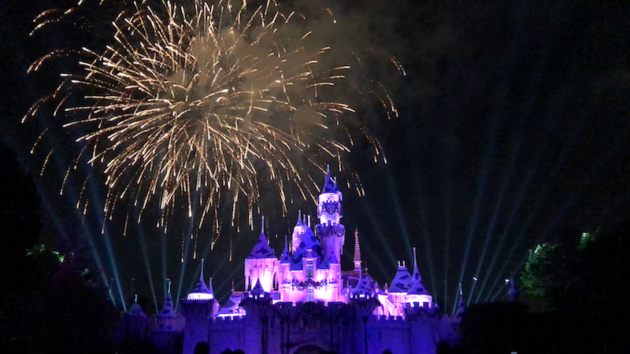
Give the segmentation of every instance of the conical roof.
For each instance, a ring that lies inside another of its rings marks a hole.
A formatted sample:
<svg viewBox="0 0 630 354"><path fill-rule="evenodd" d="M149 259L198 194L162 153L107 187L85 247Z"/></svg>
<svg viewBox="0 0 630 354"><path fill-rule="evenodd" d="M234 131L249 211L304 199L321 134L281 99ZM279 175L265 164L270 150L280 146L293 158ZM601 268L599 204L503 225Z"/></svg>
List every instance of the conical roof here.
<svg viewBox="0 0 630 354"><path fill-rule="evenodd" d="M135 299L133 304L132 304L128 313L129 316L140 317L147 317L147 315L146 315L137 301L137 295L135 295Z"/></svg>
<svg viewBox="0 0 630 354"><path fill-rule="evenodd" d="M371 294L375 291L374 290L372 286L373 281L367 274L359 279L357 286L353 289L352 293L353 295L357 295L364 294L364 295Z"/></svg>
<svg viewBox="0 0 630 354"><path fill-rule="evenodd" d="M334 193L339 192L338 186L337 186L336 182L331 179L330 174L329 168L327 166L327 171L326 178L324 186L322 193Z"/></svg>
<svg viewBox="0 0 630 354"><path fill-rule="evenodd" d="M168 292L166 296L165 301L163 307L158 316L162 318L172 318L176 317L172 297L170 292Z"/></svg>
<svg viewBox="0 0 630 354"><path fill-rule="evenodd" d="M196 287L193 291L188 294L187 300L211 300L215 297L212 291L212 287L208 288L205 283L203 279L203 270L204 260L202 257L202 263L200 277L199 281Z"/></svg>
<svg viewBox="0 0 630 354"><path fill-rule="evenodd" d="M298 220L295 226L297 227L301 227L305 226L303 221L302 220L301 210L300 209L298 216Z"/></svg>
<svg viewBox="0 0 630 354"><path fill-rule="evenodd" d="M291 269L293 270L302 269L302 258L308 255L308 250L311 249L313 254L321 261L321 257L322 251L321 246L317 238L313 232L312 229L307 227L302 237L302 241L295 251L292 258L292 264Z"/></svg>
<svg viewBox="0 0 630 354"><path fill-rule="evenodd" d="M251 295L262 295L265 293L263 288L260 282L260 279L257 279L257 281L254 287L250 292Z"/></svg>
<svg viewBox="0 0 630 354"><path fill-rule="evenodd" d="M412 282L412 278L403 262L400 262L398 269L394 278L391 283L389 290L390 293L407 293L411 287Z"/></svg>
<svg viewBox="0 0 630 354"><path fill-rule="evenodd" d="M291 258L288 252L288 246L287 237L285 234L285 244L282 256L281 257L281 263L290 263L291 259Z"/></svg>
<svg viewBox="0 0 630 354"><path fill-rule="evenodd" d="M414 272L412 278L411 286L407 293L409 295L429 295L428 291L423 287L422 283L422 279L419 272L417 265L416 254L416 247L413 248L414 254Z"/></svg>
<svg viewBox="0 0 630 354"><path fill-rule="evenodd" d="M274 252L269 245L266 238L264 234L264 229L262 229L260 236L257 243L254 247L251 253L247 259L259 259L272 258L276 258ZM263 226L264 224L264 217L263 219Z"/></svg>

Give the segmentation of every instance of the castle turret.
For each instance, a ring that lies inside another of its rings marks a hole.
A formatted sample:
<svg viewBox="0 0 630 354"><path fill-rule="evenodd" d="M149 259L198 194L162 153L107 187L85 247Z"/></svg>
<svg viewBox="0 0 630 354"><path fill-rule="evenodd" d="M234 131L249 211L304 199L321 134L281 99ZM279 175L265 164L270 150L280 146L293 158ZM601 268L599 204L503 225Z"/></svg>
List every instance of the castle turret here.
<svg viewBox="0 0 630 354"><path fill-rule="evenodd" d="M208 342L209 326L211 322L216 318L219 309L219 305L214 296L212 289L212 285L210 282L210 288L207 287L203 279L203 270L204 260L202 257L202 262L200 278L196 288L188 295L187 299L181 301L181 306L182 314L185 319L186 329L184 332L184 340L182 353L187 354L193 353L196 345L201 342Z"/></svg>
<svg viewBox="0 0 630 354"><path fill-rule="evenodd" d="M125 314L122 320L113 336L114 341L121 342L131 338L135 338L142 342L148 340L148 330L150 326L149 317L144 312L138 302L138 297L136 293L134 303L129 307L129 312Z"/></svg>
<svg viewBox="0 0 630 354"><path fill-rule="evenodd" d="M275 255L274 251L270 247L264 234L264 216L262 219L261 233L259 237L258 242L255 246L250 255L245 261L245 272L246 290L259 280L262 286L267 293L272 291L274 274L276 273L279 262Z"/></svg>
<svg viewBox="0 0 630 354"><path fill-rule="evenodd" d="M199 282L196 287L192 292L187 295L187 300L214 300L214 295L212 290L207 287L203 278L204 257L202 258L202 262ZM170 295L170 281L169 283L169 297Z"/></svg>
<svg viewBox="0 0 630 354"><path fill-rule="evenodd" d="M394 278L391 283L391 285L388 290L388 297L391 303L396 307L397 311L397 315L403 315L403 311L406 300L406 296L412 284L412 278L407 269L404 261L398 261L398 268Z"/></svg>
<svg viewBox="0 0 630 354"><path fill-rule="evenodd" d="M465 303L462 291L461 282L459 285L459 299L457 307L455 313L453 314L452 321L453 323L457 324L461 323L463 314L465 313L466 304Z"/></svg>
<svg viewBox="0 0 630 354"><path fill-rule="evenodd" d="M179 336L181 332L183 324L179 319L175 311L170 289L171 284L169 279L169 284L168 289L162 309L157 316L156 323L156 327L151 333L151 340L153 345L161 352L172 352L177 350Z"/></svg>
<svg viewBox="0 0 630 354"><path fill-rule="evenodd" d="M406 302L411 303L417 303L431 307L432 305L432 297L424 287L422 284L422 279L419 272L417 264L416 252L416 248L414 246L413 250L414 254L414 272L412 276L411 286L406 296Z"/></svg>
<svg viewBox="0 0 630 354"><path fill-rule="evenodd" d="M519 296L519 292L518 290L513 276L512 275L509 279L509 281L508 298L510 302L514 302L518 301Z"/></svg>
<svg viewBox="0 0 630 354"><path fill-rule="evenodd" d="M240 305L246 310L246 319L248 324L247 329L242 335L244 336L244 344L242 348L246 353L259 353L263 354L274 353L276 352L270 349L269 341L270 337L270 324L274 323L270 320L273 310L271 294L265 291L261 283L260 279L258 279L250 292L245 294Z"/></svg>
<svg viewBox="0 0 630 354"><path fill-rule="evenodd" d="M391 283L391 285L389 288L389 294L401 294L406 295L411 287L412 282L412 278L407 269L404 261L398 261L398 268L394 278Z"/></svg>
<svg viewBox="0 0 630 354"><path fill-rule="evenodd" d="M328 169L323 190L319 197L318 214L321 223L316 226L317 234L323 242L324 254L324 258L330 258L331 254L342 255L342 252L345 239L345 230L344 225L340 224L340 220L343 215L341 204L342 199L342 195L338 188L337 183L331 179L329 170Z"/></svg>
<svg viewBox="0 0 630 354"><path fill-rule="evenodd" d="M368 349L369 345L371 328L375 319L374 312L381 305L375 292L372 280L367 274L359 279L357 284L350 294L350 305L353 309L353 314L352 319L354 328L357 328L352 337L352 344L353 352L368 353Z"/></svg>
<svg viewBox="0 0 630 354"><path fill-rule="evenodd" d="M130 311L129 309L128 315L132 317L139 317L146 318L147 316L142 309L142 308L137 301L138 296L136 293L134 296L134 302L130 307Z"/></svg>
<svg viewBox="0 0 630 354"><path fill-rule="evenodd" d="M175 331L179 330L175 324L176 313L175 310L170 290L171 284L169 279L168 291L166 295L164 303L162 309L157 317L157 330L170 331Z"/></svg>

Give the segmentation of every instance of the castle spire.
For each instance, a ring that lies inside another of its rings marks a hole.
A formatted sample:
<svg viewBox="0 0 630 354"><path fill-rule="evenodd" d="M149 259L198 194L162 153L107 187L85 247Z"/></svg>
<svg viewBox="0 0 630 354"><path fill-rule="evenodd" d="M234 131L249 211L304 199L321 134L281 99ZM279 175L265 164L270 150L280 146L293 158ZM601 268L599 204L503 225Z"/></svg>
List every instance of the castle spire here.
<svg viewBox="0 0 630 354"><path fill-rule="evenodd" d="M412 277L411 286L407 294L407 299L411 301L412 300L416 300L421 303L427 302L432 304L432 298L428 292L423 286L421 276L418 269L416 253L416 247L413 247L414 261L414 271Z"/></svg>
<svg viewBox="0 0 630 354"><path fill-rule="evenodd" d="M260 279L258 279L255 285L250 292L250 295L257 297L263 296L265 292L260 282Z"/></svg>
<svg viewBox="0 0 630 354"><path fill-rule="evenodd" d="M275 258L275 254L269 245L268 241L264 233L264 217L263 215L262 220L261 233L258 241L248 258L249 259L258 259L271 258Z"/></svg>
<svg viewBox="0 0 630 354"><path fill-rule="evenodd" d="M158 316L158 317L165 318L171 318L175 317L174 305L170 291L166 294L166 295L164 303L161 311Z"/></svg>
<svg viewBox="0 0 630 354"><path fill-rule="evenodd" d="M414 275L417 271L418 275L419 273L417 265L416 248L417 247L413 247L414 263Z"/></svg>
<svg viewBox="0 0 630 354"><path fill-rule="evenodd" d="M397 293L401 294L403 293L407 293L411 287L412 279L407 269L402 261L398 261L398 269L394 278L391 283L389 291L392 293Z"/></svg>
<svg viewBox="0 0 630 354"><path fill-rule="evenodd" d="M462 291L461 283L459 283L459 301L456 310L454 314L453 322L458 323L462 322L462 317L465 311L465 307L466 307Z"/></svg>
<svg viewBox="0 0 630 354"><path fill-rule="evenodd" d="M203 279L203 274L204 258L202 258L202 263L199 281L196 288L188 295L187 300L213 300L214 296L211 290L209 290L205 283ZM170 297L170 290L167 296Z"/></svg>
<svg viewBox="0 0 630 354"><path fill-rule="evenodd" d="M325 182L324 187L322 193L335 193L339 191L336 182L331 178L330 173L329 167L327 164L327 169Z"/></svg>
<svg viewBox="0 0 630 354"><path fill-rule="evenodd" d="M212 280L213 282L213 277L209 277L208 289L208 293L212 295L213 296L214 296L213 291Z"/></svg>
<svg viewBox="0 0 630 354"><path fill-rule="evenodd" d="M281 256L281 263L288 263L290 262L290 258L288 250L288 244L287 235L285 235L285 244L284 248L283 253Z"/></svg>
<svg viewBox="0 0 630 354"><path fill-rule="evenodd" d="M146 318L147 316L143 311L141 307L138 303L138 296L139 295L135 294L134 302L131 306L129 312L128 312L130 316L142 317Z"/></svg>
<svg viewBox="0 0 630 354"><path fill-rule="evenodd" d="M205 284L203 278L203 271L205 258L202 258L201 260L202 264L201 265L200 276L199 283L204 283L204 288L205 286ZM169 280L169 290L170 288L170 278Z"/></svg>
<svg viewBox="0 0 630 354"><path fill-rule="evenodd" d="M519 294L513 275L511 275L509 279L509 281L508 298L510 302L514 302L518 300Z"/></svg>
<svg viewBox="0 0 630 354"><path fill-rule="evenodd" d="M355 237L354 258L354 270L356 271L360 271L361 269L361 262L362 264L361 258L359 241L358 236L358 229L355 229Z"/></svg>
<svg viewBox="0 0 630 354"><path fill-rule="evenodd" d="M345 227L341 223L341 219L343 215L343 211L341 205L342 195L338 188L337 184L331 179L329 167L327 168L325 184L321 194L318 196L318 212L319 224L316 225L315 230L317 236L323 243L324 259L330 259L333 252L336 255L342 255L343 246L345 241ZM308 224L310 228L310 220Z"/></svg>

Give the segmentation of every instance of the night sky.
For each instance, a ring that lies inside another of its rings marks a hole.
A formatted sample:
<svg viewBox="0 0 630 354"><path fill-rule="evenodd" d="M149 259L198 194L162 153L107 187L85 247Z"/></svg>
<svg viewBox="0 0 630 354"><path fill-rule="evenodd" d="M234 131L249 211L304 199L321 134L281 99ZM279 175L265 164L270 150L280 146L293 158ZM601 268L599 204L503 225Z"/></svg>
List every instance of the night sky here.
<svg viewBox="0 0 630 354"><path fill-rule="evenodd" d="M371 275L382 284L393 279L397 259L412 264L412 247L417 247L418 264L426 287L438 301L452 307L458 282L462 280L465 297L469 298L476 276L479 280L472 294L472 302L502 298L503 279L519 269L528 253L537 243L556 240L567 233L589 231L614 226L630 217L630 15L630 5L619 2L583 1L477 1L472 4L450 1L347 1L336 7L336 16L351 36L342 36L332 46L356 40L389 53L401 61L408 75L403 77L380 69L368 74L385 81L400 112L400 118L388 121L375 104L358 110L385 149L389 164L374 164L360 145L347 158L363 179L365 198L342 186L344 213L343 221L348 231L342 268L352 268L353 230L359 228L362 251ZM55 87L58 74L73 64L59 59L43 73L29 76L26 71L31 62L51 49L106 42L108 32L60 23L29 38L33 18L46 8L72 6L73 1L10 2L1 4L2 74L0 173L2 180L2 242L16 249L30 247L17 238L29 232L30 240L52 242L62 251L81 249L98 269L93 254L99 254L104 280L114 278L113 255L126 304L132 302L131 278L135 278L134 291L152 300L147 269L151 270L157 301L162 302L165 275L173 280L174 293L182 283L180 298L193 287L199 270L199 260L187 260L184 281L180 283L182 238L189 230L185 218L176 216L171 231L164 238L151 221L130 227L127 237L122 235L124 216L108 223L106 235L101 235L102 220L95 207L82 222L75 209L76 193L72 187L96 172L81 170L65 195L58 194L65 169L78 150L68 132L43 117L23 125L19 122L32 103ZM206 256L205 276L215 275L215 291L226 297L233 277L239 290L243 287L243 259L249 254L260 233L259 215L252 231L241 225L240 232L224 225L221 238L213 251L207 251L210 230L201 229L197 252ZM283 246L283 236L291 233L299 209L316 217L315 205L297 200L284 220L278 213L280 206L264 199L266 234L279 255ZM52 130L44 144L57 150L43 178L38 175L46 149L32 156L28 153L34 141L45 126ZM103 187L96 181L91 188L91 201L96 206L103 197ZM91 21L107 15L94 10L83 14ZM234 246L233 261L227 261L230 238ZM150 258L144 259L141 248L143 238ZM114 290L116 301L120 306L120 291ZM111 252L106 251L106 240L111 241Z"/></svg>

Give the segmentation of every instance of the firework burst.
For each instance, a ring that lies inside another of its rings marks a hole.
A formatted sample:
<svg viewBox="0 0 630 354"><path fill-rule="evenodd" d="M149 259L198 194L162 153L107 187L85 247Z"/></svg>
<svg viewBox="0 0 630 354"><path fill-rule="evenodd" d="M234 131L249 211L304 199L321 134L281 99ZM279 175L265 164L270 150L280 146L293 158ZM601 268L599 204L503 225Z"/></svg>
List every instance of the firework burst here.
<svg viewBox="0 0 630 354"><path fill-rule="evenodd" d="M54 114L68 118L63 127L84 131L77 141L83 143L81 152L68 171L85 158L105 175L108 190L104 208L106 217L111 217L118 202L124 198L140 208L139 219L151 200L156 199L160 207L160 226L164 226L178 199L184 200L190 217L197 216L193 205L199 205L199 227L208 214L216 220L216 207L229 200L233 220L240 202L247 203L251 224L252 210L264 187L273 186L285 205L288 199L286 185L296 187L303 199L313 198L318 185L308 175L314 168L322 170L327 161L335 160L343 170L342 155L350 151L355 133L366 138L373 148L374 158L383 157L380 145L356 119L353 108L342 100L347 95L349 65L341 65L329 58L330 48L315 44L313 31L308 29L306 17L294 12L284 13L273 1L256 8L223 0L213 5L197 1L191 10L168 2L157 8L141 5L120 14L113 24L115 29L112 43L100 52L84 48L79 51L81 69L75 73L63 74L63 82L53 94L37 102L25 117L33 116L44 103L55 101ZM67 51L52 53L35 62L29 70L36 71L48 60ZM389 113L397 113L386 94L381 101ZM356 183L357 190L362 193L361 183Z"/></svg>

